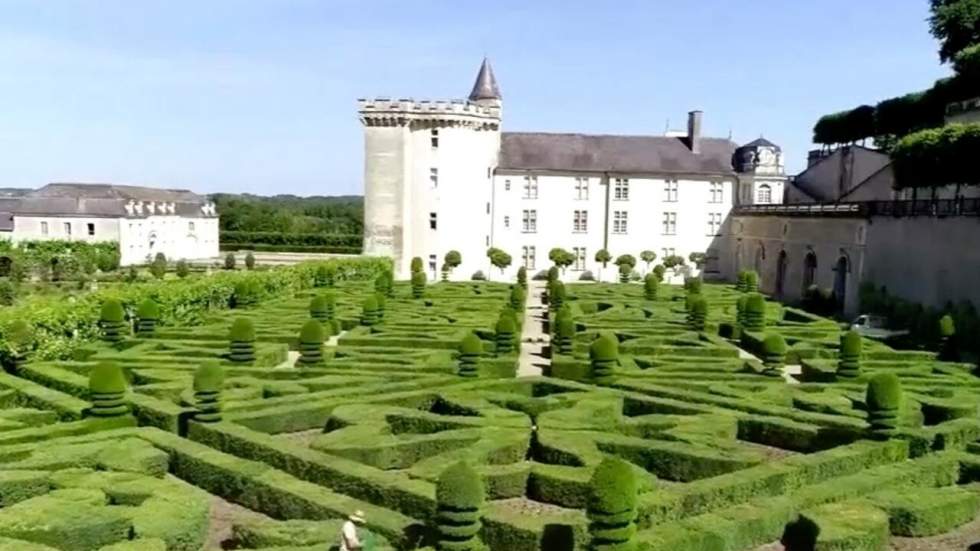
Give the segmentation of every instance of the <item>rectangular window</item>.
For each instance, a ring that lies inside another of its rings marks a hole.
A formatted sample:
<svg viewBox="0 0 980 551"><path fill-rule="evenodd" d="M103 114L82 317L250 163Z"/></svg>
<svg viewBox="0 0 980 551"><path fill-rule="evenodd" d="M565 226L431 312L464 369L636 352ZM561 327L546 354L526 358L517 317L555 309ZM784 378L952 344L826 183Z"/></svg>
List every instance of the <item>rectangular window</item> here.
<svg viewBox="0 0 980 551"><path fill-rule="evenodd" d="M713 236L720 235L721 231L722 217L721 213L708 213L708 236Z"/></svg>
<svg viewBox="0 0 980 551"><path fill-rule="evenodd" d="M723 203L723 182L710 182L710 203Z"/></svg>
<svg viewBox="0 0 980 551"><path fill-rule="evenodd" d="M525 233L536 233L537 214L536 210L523 210L522 219L522 231Z"/></svg>
<svg viewBox="0 0 980 551"><path fill-rule="evenodd" d="M486 205L486 213L489 214L490 214L490 211L491 207L490 202L487 202Z"/></svg>
<svg viewBox="0 0 980 551"><path fill-rule="evenodd" d="M662 248L662 254L661 259L664 259L670 256L674 256L675 254L675 249L673 248Z"/></svg>
<svg viewBox="0 0 980 551"><path fill-rule="evenodd" d="M505 191L510 191L511 187L511 181L508 179L506 179L504 183L504 187Z"/></svg>
<svg viewBox="0 0 980 551"><path fill-rule="evenodd" d="M678 199L678 180L666 180L664 187L664 202L676 202Z"/></svg>
<svg viewBox="0 0 980 551"><path fill-rule="evenodd" d="M536 199L538 196L538 182L536 176L526 176L524 179L524 199Z"/></svg>
<svg viewBox="0 0 980 551"><path fill-rule="evenodd" d="M90 236L94 236L95 234L95 224L93 223L88 223L87 226L87 235Z"/></svg>
<svg viewBox="0 0 980 551"><path fill-rule="evenodd" d="M626 178L616 178L614 181L614 200L626 201L629 200L629 180Z"/></svg>
<svg viewBox="0 0 980 551"><path fill-rule="evenodd" d="M617 234L626 234L628 230L627 224L628 222L628 211L614 211L613 216L613 228L612 233Z"/></svg>
<svg viewBox="0 0 980 551"><path fill-rule="evenodd" d="M576 180L576 199L581 200L588 200L589 196L589 179L586 177L577 177Z"/></svg>
<svg viewBox="0 0 980 551"><path fill-rule="evenodd" d="M505 228L509 228L510 226L510 220L509 216L504 216L503 219L504 226Z"/></svg>
<svg viewBox="0 0 980 551"><path fill-rule="evenodd" d="M581 271L585 270L586 262L586 247L573 247L574 263L572 269L575 271Z"/></svg>
<svg viewBox="0 0 980 551"><path fill-rule="evenodd" d="M192 231L191 232L195 231L195 224L193 221L189 221L188 224L188 231Z"/></svg>
<svg viewBox="0 0 980 551"><path fill-rule="evenodd" d="M432 188L438 188L438 168L430 168L430 183Z"/></svg>
<svg viewBox="0 0 980 551"><path fill-rule="evenodd" d="M437 149L439 146L439 129L431 129L430 141L432 149Z"/></svg>
<svg viewBox="0 0 980 551"><path fill-rule="evenodd" d="M40 221L40 226L41 234L44 235L48 235L49 233L49 229L48 222L46 221L42 221L41 223Z"/></svg>
<svg viewBox="0 0 980 551"><path fill-rule="evenodd" d="M430 212L429 217L429 221L430 229L435 230L437 229L437 213L433 212Z"/></svg>
<svg viewBox="0 0 980 551"><path fill-rule="evenodd" d="M575 210L573 218L573 233L583 233L587 232L588 211L582 210Z"/></svg>
<svg viewBox="0 0 980 551"><path fill-rule="evenodd" d="M431 273L435 274L437 266L437 255L431 253L428 258L429 270Z"/></svg>
<svg viewBox="0 0 980 551"><path fill-rule="evenodd" d="M523 265L527 270L531 270L535 269L536 261L536 251L534 246L523 246L522 249L522 255Z"/></svg>
<svg viewBox="0 0 980 551"><path fill-rule="evenodd" d="M663 215L663 235L676 235L676 213L672 212L664 212Z"/></svg>
<svg viewBox="0 0 980 551"><path fill-rule="evenodd" d="M72 230L71 223L69 222L65 222L64 225L64 232L66 236L71 236L72 234Z"/></svg>
<svg viewBox="0 0 980 551"><path fill-rule="evenodd" d="M768 204L772 202L772 194L771 187L766 184L761 184L758 189L758 203L763 204Z"/></svg>

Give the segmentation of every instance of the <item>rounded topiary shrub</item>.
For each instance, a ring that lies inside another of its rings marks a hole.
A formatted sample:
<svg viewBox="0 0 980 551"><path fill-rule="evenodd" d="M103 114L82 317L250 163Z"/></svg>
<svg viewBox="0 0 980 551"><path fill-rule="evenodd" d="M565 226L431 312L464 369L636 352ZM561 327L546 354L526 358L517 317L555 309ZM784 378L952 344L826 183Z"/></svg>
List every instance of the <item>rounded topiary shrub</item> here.
<svg viewBox="0 0 980 551"><path fill-rule="evenodd" d="M374 288L376 293L384 295L388 295L389 283L389 279L385 273L379 273L375 279L374 284Z"/></svg>
<svg viewBox="0 0 980 551"><path fill-rule="evenodd" d="M103 339L108 342L115 343L122 341L128 334L128 328L125 322L125 311L121 302L116 299L108 299L103 302L100 313L100 326Z"/></svg>
<svg viewBox="0 0 980 551"><path fill-rule="evenodd" d="M3 337L10 349L12 366L16 370L20 368L25 362L33 344L33 329L27 322L21 319L17 319L10 324L4 333Z"/></svg>
<svg viewBox="0 0 980 551"><path fill-rule="evenodd" d="M485 548L479 539L479 534L481 527L481 515L485 497L485 491L481 476L467 463L461 461L446 468L440 475L436 483L436 513L435 518L437 537L437 549L444 551L480 550Z"/></svg>
<svg viewBox="0 0 980 551"><path fill-rule="evenodd" d="M693 294L690 299L687 320L689 328L699 332L705 330L708 313L708 303L706 298L699 294Z"/></svg>
<svg viewBox="0 0 980 551"><path fill-rule="evenodd" d="M850 330L840 336L839 356L837 372L838 377L853 379L859 377L861 372L862 342L861 334L854 330Z"/></svg>
<svg viewBox="0 0 980 551"><path fill-rule="evenodd" d="M754 293L758 291L758 287L759 277L758 273L753 270L748 270L745 274L744 292L749 293Z"/></svg>
<svg viewBox="0 0 980 551"><path fill-rule="evenodd" d="M520 266L517 272L517 282L522 288L527 289L527 270L525 266Z"/></svg>
<svg viewBox="0 0 980 551"><path fill-rule="evenodd" d="M766 335L763 341L763 363L766 369L765 374L772 376L781 376L781 371L785 363L785 358L787 350L787 345L785 340L780 333L771 333Z"/></svg>
<svg viewBox="0 0 980 551"><path fill-rule="evenodd" d="M897 429L899 411L902 400L902 392L899 378L894 373L879 373L871 378L867 386L866 401L868 420L872 437L879 439L887 439L894 435Z"/></svg>
<svg viewBox="0 0 980 551"><path fill-rule="evenodd" d="M556 348L559 353L564 354L572 354L573 350L573 341L576 329L574 319L570 316L557 322L557 344Z"/></svg>
<svg viewBox="0 0 980 551"><path fill-rule="evenodd" d="M226 254L224 261L224 268L227 270L235 270L237 261L234 253L230 252Z"/></svg>
<svg viewBox="0 0 980 551"><path fill-rule="evenodd" d="M244 363L253 362L255 358L255 342L256 336L253 322L247 318L238 318L233 321L229 334L230 346L229 359L234 362L239 362Z"/></svg>
<svg viewBox="0 0 980 551"><path fill-rule="evenodd" d="M160 309L156 302L147 297L139 306L137 310L137 331L140 336L151 336L155 331L156 325L160 317Z"/></svg>
<svg viewBox="0 0 980 551"><path fill-rule="evenodd" d="M558 281L560 277L560 269L556 266L551 266L547 271L547 281L551 282L554 281Z"/></svg>
<svg viewBox="0 0 980 551"><path fill-rule="evenodd" d="M413 298L418 299L424 297L427 280L425 273L421 271L417 272L413 272L411 276L411 289Z"/></svg>
<svg viewBox="0 0 980 551"><path fill-rule="evenodd" d="M508 354L514 351L515 336L516 328L513 318L509 315L502 313L495 327L495 333L496 351L498 355Z"/></svg>
<svg viewBox="0 0 980 551"><path fill-rule="evenodd" d="M745 313L747 309L748 296L743 294L736 301L736 326L740 329L744 328L745 320Z"/></svg>
<svg viewBox="0 0 980 551"><path fill-rule="evenodd" d="M478 377L478 362L480 357L483 353L483 344L480 338L474 332L469 332L462 339L459 346L459 358L458 374L463 377Z"/></svg>
<svg viewBox="0 0 980 551"><path fill-rule="evenodd" d="M310 319L302 327L299 336L298 346L300 355L297 360L297 364L305 366L319 365L323 363L323 344L325 337L323 326L318 320Z"/></svg>
<svg viewBox="0 0 980 551"><path fill-rule="evenodd" d="M360 321L361 325L367 326L369 327L378 324L380 321L380 315L378 301L376 296L370 295L364 299L362 307L362 313Z"/></svg>
<svg viewBox="0 0 980 551"><path fill-rule="evenodd" d="M549 283L547 289L549 306L554 310L560 309L566 298L566 292L564 284L560 281L556 280Z"/></svg>
<svg viewBox="0 0 980 551"><path fill-rule="evenodd" d="M644 279L644 298L651 301L656 300L658 296L659 281L656 275L651 273L646 275Z"/></svg>
<svg viewBox="0 0 980 551"><path fill-rule="evenodd" d="M666 269L662 264L657 264L653 269L653 273L659 282L663 282L665 277Z"/></svg>
<svg viewBox="0 0 980 551"><path fill-rule="evenodd" d="M960 357L956 345L956 328L953 316L946 314L940 318L938 326L940 341L938 359L945 361L959 361Z"/></svg>
<svg viewBox="0 0 980 551"><path fill-rule="evenodd" d="M589 352L592 374L597 383L605 383L610 381L614 374L615 368L618 361L618 342L615 337L607 334L601 334L590 346Z"/></svg>
<svg viewBox="0 0 980 551"><path fill-rule="evenodd" d="M332 294L325 294L316 296L312 298L309 307L310 317L325 324L334 319L336 297Z"/></svg>
<svg viewBox="0 0 980 551"><path fill-rule="evenodd" d="M253 270L255 266L256 261L253 253L252 252L248 252L245 257L244 262L247 270Z"/></svg>
<svg viewBox="0 0 980 551"><path fill-rule="evenodd" d="M127 388L127 383L123 371L117 364L110 362L100 362L93 367L89 375L89 395L92 406L89 410L89 414L96 417L112 417L124 415L128 412L128 407L125 402L124 396Z"/></svg>
<svg viewBox="0 0 980 551"><path fill-rule="evenodd" d="M685 289L688 294L701 294L702 290L702 282L701 278L697 277L690 277L686 278L685 277L684 286Z"/></svg>
<svg viewBox="0 0 980 551"><path fill-rule="evenodd" d="M374 296L378 307L377 309L379 321L383 320L385 315L386 307L386 299L385 295L376 292Z"/></svg>
<svg viewBox="0 0 980 551"><path fill-rule="evenodd" d="M524 289L521 285L515 285L511 287L509 303L516 312L524 309L526 297L526 293Z"/></svg>
<svg viewBox="0 0 980 551"><path fill-rule="evenodd" d="M586 512L589 521L588 528L591 544L589 549L604 550L627 550L634 549L633 540L636 532L637 504L638 487L635 475L630 464L618 458L607 457L595 469L589 483L589 494Z"/></svg>
<svg viewBox="0 0 980 551"><path fill-rule="evenodd" d="M410 272L412 273L423 272L423 260L419 257L412 257L410 265Z"/></svg>
<svg viewBox="0 0 980 551"><path fill-rule="evenodd" d="M633 267L626 263L618 264L619 280L620 283L629 283L631 275L633 271Z"/></svg>
<svg viewBox="0 0 980 551"><path fill-rule="evenodd" d="M194 372L193 385L196 411L194 415L195 420L206 423L217 422L221 420L221 413L220 396L224 383L224 371L218 364L203 364Z"/></svg>
<svg viewBox="0 0 980 551"><path fill-rule="evenodd" d="M749 293L746 298L743 315L743 322L742 326L744 330L754 332L760 332L764 330L766 325L765 313L766 309L765 298L760 293Z"/></svg>
<svg viewBox="0 0 980 551"><path fill-rule="evenodd" d="M235 284L232 299L234 308L248 307L257 304L260 300L262 292L262 288L258 281L253 279L249 275L249 279L239 281Z"/></svg>

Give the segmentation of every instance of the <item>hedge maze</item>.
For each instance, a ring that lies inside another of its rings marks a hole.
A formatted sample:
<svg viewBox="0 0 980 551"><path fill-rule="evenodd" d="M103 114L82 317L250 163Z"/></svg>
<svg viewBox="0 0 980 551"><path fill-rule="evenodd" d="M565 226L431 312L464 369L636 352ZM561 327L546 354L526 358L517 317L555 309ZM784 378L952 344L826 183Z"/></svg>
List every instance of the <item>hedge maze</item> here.
<svg viewBox="0 0 980 551"><path fill-rule="evenodd" d="M103 339L77 350L72 360L44 361L26 355L0 374L0 550L70 550L327 549L338 544L341 522L354 511L363 511L365 549L516 550L619 549L749 551L780 540L786 549L885 550L894 537L928 538L976 520L980 503L980 420L977 415L978 382L970 365L937 361L932 353L899 351L841 330L839 324L758 296L751 275L738 284L549 284L551 361L542 377L517 377L525 303L532 293L500 283L393 282L385 275L368 281L328 281L280 299L210 313L196 326L165 325L153 304L105 304L100 323Z"/></svg>

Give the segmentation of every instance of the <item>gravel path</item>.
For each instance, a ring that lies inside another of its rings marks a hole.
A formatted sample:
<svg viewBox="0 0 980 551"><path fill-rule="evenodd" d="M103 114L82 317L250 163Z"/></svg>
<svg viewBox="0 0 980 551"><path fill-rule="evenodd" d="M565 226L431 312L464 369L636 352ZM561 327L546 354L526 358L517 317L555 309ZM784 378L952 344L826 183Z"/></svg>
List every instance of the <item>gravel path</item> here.
<svg viewBox="0 0 980 551"><path fill-rule="evenodd" d="M545 349L551 337L543 332L543 324L548 314L547 307L542 304L542 295L545 289L544 281L528 281L528 294L524 315L523 328L517 376L522 377L539 376L543 373L542 369L550 364L550 360L544 354Z"/></svg>

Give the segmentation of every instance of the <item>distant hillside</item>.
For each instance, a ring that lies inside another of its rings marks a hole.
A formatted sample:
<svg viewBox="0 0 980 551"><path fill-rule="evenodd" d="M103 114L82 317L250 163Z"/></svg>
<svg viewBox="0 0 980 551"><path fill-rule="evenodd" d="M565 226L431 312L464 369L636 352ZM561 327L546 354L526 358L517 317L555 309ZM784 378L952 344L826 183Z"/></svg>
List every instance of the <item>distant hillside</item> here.
<svg viewBox="0 0 980 551"><path fill-rule="evenodd" d="M0 188L0 197L21 197L34 190L27 188Z"/></svg>

